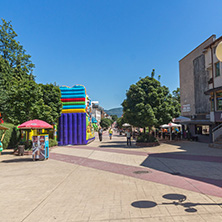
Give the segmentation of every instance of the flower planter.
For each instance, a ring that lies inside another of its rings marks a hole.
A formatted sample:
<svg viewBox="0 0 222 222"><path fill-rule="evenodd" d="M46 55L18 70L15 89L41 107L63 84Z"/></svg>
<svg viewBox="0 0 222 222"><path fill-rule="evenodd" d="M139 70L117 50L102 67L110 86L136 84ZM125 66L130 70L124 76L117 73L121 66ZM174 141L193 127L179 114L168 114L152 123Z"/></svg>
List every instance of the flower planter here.
<svg viewBox="0 0 222 222"><path fill-rule="evenodd" d="M159 142L136 142L136 145L142 147L148 147L159 146L160 145Z"/></svg>

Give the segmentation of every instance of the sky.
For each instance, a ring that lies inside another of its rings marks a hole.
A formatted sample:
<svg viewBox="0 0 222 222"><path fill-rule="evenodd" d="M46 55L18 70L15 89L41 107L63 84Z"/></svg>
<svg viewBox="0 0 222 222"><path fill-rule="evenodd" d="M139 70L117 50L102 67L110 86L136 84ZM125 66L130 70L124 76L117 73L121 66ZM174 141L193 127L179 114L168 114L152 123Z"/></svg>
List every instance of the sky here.
<svg viewBox="0 0 222 222"><path fill-rule="evenodd" d="M135 84L139 79L151 74L152 69L155 69L155 76L161 75L160 84L167 86L171 92L179 86L179 60L195 48L213 34L220 38L222 34L222 0L159 0L154 1L146 0L49 0L14 0L6 1L0 0L0 17L10 22L18 35L17 39L31 56L31 60L35 65L34 73L37 83L55 83L59 86L63 85L72 86L76 84L84 85L90 98L100 102L100 105L106 109L120 107L131 84Z"/></svg>

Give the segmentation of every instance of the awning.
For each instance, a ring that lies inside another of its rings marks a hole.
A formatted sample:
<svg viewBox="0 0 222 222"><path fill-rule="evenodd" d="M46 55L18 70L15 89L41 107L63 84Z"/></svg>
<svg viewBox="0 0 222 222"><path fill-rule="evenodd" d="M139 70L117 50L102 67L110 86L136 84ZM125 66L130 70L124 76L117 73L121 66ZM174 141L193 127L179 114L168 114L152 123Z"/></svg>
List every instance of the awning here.
<svg viewBox="0 0 222 222"><path fill-rule="evenodd" d="M179 123L190 121L191 119L183 116L179 116L179 117L173 119L173 122L181 122Z"/></svg>
<svg viewBox="0 0 222 222"><path fill-rule="evenodd" d="M213 92L217 91L222 90L222 86L214 88L208 90L203 93L206 95L210 95L211 92Z"/></svg>
<svg viewBox="0 0 222 222"><path fill-rule="evenodd" d="M208 120L192 120L190 121L188 121L180 124L184 125L212 125L215 123Z"/></svg>

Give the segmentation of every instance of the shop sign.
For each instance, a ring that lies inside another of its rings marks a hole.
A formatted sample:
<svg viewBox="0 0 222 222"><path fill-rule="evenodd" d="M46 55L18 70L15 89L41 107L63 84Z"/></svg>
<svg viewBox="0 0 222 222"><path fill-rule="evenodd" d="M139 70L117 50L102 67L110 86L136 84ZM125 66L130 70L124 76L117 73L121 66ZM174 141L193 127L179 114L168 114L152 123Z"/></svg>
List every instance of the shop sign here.
<svg viewBox="0 0 222 222"><path fill-rule="evenodd" d="M186 104L181 106L182 108L182 112L190 112L191 108L190 110L190 104Z"/></svg>

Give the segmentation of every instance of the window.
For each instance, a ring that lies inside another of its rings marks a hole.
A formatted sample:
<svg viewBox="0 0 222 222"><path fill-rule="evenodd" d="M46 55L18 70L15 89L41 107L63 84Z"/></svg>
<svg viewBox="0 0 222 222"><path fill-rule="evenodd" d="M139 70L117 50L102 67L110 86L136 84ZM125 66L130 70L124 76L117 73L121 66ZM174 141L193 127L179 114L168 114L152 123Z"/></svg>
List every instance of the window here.
<svg viewBox="0 0 222 222"><path fill-rule="evenodd" d="M204 135L209 135L209 125L195 125L195 134Z"/></svg>
<svg viewBox="0 0 222 222"><path fill-rule="evenodd" d="M220 76L220 62L216 62L218 63L215 63L215 74L216 78L218 76Z"/></svg>
<svg viewBox="0 0 222 222"><path fill-rule="evenodd" d="M211 106L211 111L214 111L214 101L213 94L210 98Z"/></svg>
<svg viewBox="0 0 222 222"><path fill-rule="evenodd" d="M217 111L222 110L222 92L217 92L216 95Z"/></svg>

